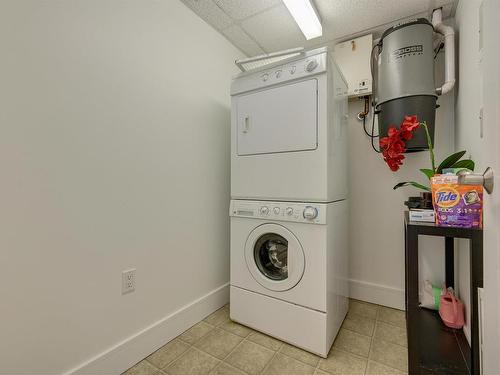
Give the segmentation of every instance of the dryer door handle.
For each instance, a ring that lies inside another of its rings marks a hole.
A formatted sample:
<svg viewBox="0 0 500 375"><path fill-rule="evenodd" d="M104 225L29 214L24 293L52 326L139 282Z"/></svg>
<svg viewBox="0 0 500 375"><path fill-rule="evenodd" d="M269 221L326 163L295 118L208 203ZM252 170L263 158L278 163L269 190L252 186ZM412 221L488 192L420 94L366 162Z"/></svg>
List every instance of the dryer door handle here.
<svg viewBox="0 0 500 375"><path fill-rule="evenodd" d="M247 134L250 129L250 119L249 115L247 115L243 118L242 125L242 132Z"/></svg>

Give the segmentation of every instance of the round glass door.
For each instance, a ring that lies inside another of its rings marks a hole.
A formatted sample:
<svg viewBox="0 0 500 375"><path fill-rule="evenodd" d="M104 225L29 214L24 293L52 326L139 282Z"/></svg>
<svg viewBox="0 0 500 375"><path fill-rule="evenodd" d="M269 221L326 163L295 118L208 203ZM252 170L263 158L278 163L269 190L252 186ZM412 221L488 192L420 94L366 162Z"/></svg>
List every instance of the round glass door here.
<svg viewBox="0 0 500 375"><path fill-rule="evenodd" d="M303 249L297 238L287 229L281 225L273 224L263 224L252 231L249 236L246 243L245 254L246 262L249 270L256 281L263 286L268 289L276 291L284 291L293 288L300 280L304 272L305 264Z"/></svg>
<svg viewBox="0 0 500 375"><path fill-rule="evenodd" d="M261 236L256 242L254 248L254 259L258 268L264 275L272 280L285 280L288 276L288 241L280 235L275 233L268 233Z"/></svg>

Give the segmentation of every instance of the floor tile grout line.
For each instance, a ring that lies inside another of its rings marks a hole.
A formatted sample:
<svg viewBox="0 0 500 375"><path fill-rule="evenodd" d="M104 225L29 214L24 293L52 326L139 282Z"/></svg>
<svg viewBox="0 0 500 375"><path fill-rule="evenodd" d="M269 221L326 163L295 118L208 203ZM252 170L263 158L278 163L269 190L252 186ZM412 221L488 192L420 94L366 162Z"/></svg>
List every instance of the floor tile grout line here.
<svg viewBox="0 0 500 375"><path fill-rule="evenodd" d="M389 368L394 369L398 371L402 371L401 370L387 364L371 359L372 347L374 340L375 342L375 336L377 327L377 323L374 330L373 336L370 343L370 349L369 354L368 361L372 361L380 364ZM377 310L377 316L376 323L381 322L382 323L388 324L396 327L401 328L401 327L385 322L382 320L380 320L380 306ZM394 343L391 344L393 344L404 348L408 351L408 348ZM392 343L385 340L377 339L385 342ZM368 370L368 362L367 364L367 368L365 374L365 375Z"/></svg>
<svg viewBox="0 0 500 375"><path fill-rule="evenodd" d="M376 321L377 319L376 317L374 318L366 316L356 312L348 311L348 313L346 315L345 319L349 319L349 316L347 315L353 315L357 317L373 321Z"/></svg>
<svg viewBox="0 0 500 375"><path fill-rule="evenodd" d="M404 328L400 327L400 326L383 321L379 320L374 320L375 324L373 332L373 334L369 336L369 335L364 334L342 326L341 329L361 335L365 337L370 337L371 339L375 337L375 333L377 325L377 323L380 323L388 325L392 327L398 328L404 330ZM381 340L395 345L396 345L400 347L407 348L407 346L401 345L395 342L385 340Z"/></svg>
<svg viewBox="0 0 500 375"><path fill-rule="evenodd" d="M218 367L234 350L238 346L251 334L249 333L226 357L222 360L196 347L194 345L210 334L216 329L231 320L229 319L224 321L217 325L209 323L205 321L206 317L205 318L196 323L163 345L157 350L159 350L169 343L177 339L183 343L187 345L187 349L176 358L169 362L161 368L155 365L146 358L144 358L137 363L144 361L150 365L156 370L162 372L174 363L186 355L192 349L193 349L208 355L215 359L219 362L211 371ZM199 338L192 344L182 339L181 335L189 330L201 322L202 322L213 328L205 334ZM235 335L234 333L228 331L221 328L225 331Z"/></svg>
<svg viewBox="0 0 500 375"><path fill-rule="evenodd" d="M381 323L392 326L393 327L399 328L401 329L405 329L405 328L400 326L396 324L390 323L392 322L387 322L382 320L378 320L375 322L380 323Z"/></svg>
<svg viewBox="0 0 500 375"><path fill-rule="evenodd" d="M396 370L398 372L402 373L406 375L408 374L408 371L404 371L397 368L396 368L384 363L371 359L369 361L376 363L384 367L386 367L392 370Z"/></svg>
<svg viewBox="0 0 500 375"><path fill-rule="evenodd" d="M362 336L371 338L374 335L370 336L366 335L350 329L349 328L341 327L342 330L346 330L350 332L352 332L356 334L358 334Z"/></svg>
<svg viewBox="0 0 500 375"><path fill-rule="evenodd" d="M234 347L224 358L221 362L229 365L233 367L246 374L248 374L247 372L231 364L226 361L233 352L240 346L245 342L249 340L247 340L248 336L252 333L250 333L246 336L242 338L244 339ZM219 365L220 367L220 364Z"/></svg>
<svg viewBox="0 0 500 375"><path fill-rule="evenodd" d="M244 337L243 337L241 341L221 360L224 362L225 362L228 357L240 346L245 342L247 341L247 338L248 336Z"/></svg>
<svg viewBox="0 0 500 375"><path fill-rule="evenodd" d="M377 326L377 321L376 319L374 328L373 333L370 339L370 343L366 365L364 374L367 375L368 373L368 368L371 354L372 350L373 343L376 332ZM377 307L377 318L379 309Z"/></svg>
<svg viewBox="0 0 500 375"><path fill-rule="evenodd" d="M303 364L316 368L317 365L313 366L310 364L300 359L294 357L281 351L283 347L287 344L286 342L282 341L283 345L281 347L278 351L283 355L287 357L295 360ZM290 345L297 349L301 350L309 354L316 356L321 360L322 358L313 353L311 353L301 348L295 346L291 344L288 345Z"/></svg>
<svg viewBox="0 0 500 375"><path fill-rule="evenodd" d="M234 322L230 319L214 327L214 329L203 336L199 339L193 344L186 351L190 349L191 347L202 352L207 354L215 358L221 362L210 371L214 370L218 367L223 363L230 365L232 367L236 367L225 361L237 348L245 342L249 342L258 346L275 352L275 354L280 350L284 343L282 342L279 349L275 350L269 348L265 346L248 339L253 332L259 332L255 330L253 330L244 337L243 337L221 327L229 321ZM243 340L234 347L222 360L213 356L209 353L206 353L205 351L194 346L198 342L202 340L202 339L210 334L215 328L219 328L230 334L243 338ZM237 369L247 374L247 372L238 368ZM182 355L175 360L179 359ZM273 357L274 359L274 354Z"/></svg>
<svg viewBox="0 0 500 375"><path fill-rule="evenodd" d="M201 341L201 339L209 334L209 333L198 340L192 345L192 347L217 359L219 362L209 373L214 371L216 368L220 367L221 364L224 363L231 366L236 368L236 367L225 361L243 342L247 341L247 338L250 336L251 332L246 336L244 337L238 335L223 328L221 327L226 323L231 321L233 320L229 319L215 326L214 330L218 328L226 332L242 338L242 339L226 356L222 359L217 358L212 355L209 353L207 353L201 349L194 347L195 343ZM238 368L237 369L239 370L246 374L248 373Z"/></svg>
<svg viewBox="0 0 500 375"><path fill-rule="evenodd" d="M366 365L364 371L364 375L367 375L368 371L368 369L372 347L375 334L380 310L380 306L376 305L375 304L376 308L375 317L374 319L369 318L365 316L363 317L366 319L372 320L374 323L374 327L371 336L364 335L358 332L355 333L357 333L366 337L370 337L370 342L366 359ZM358 316L360 316L360 315L353 312L351 313ZM355 332L346 328L342 328L348 330L352 332Z"/></svg>
<svg viewBox="0 0 500 375"><path fill-rule="evenodd" d="M228 322L234 322L230 319L227 319L227 320L221 323L216 327L219 327L226 332L242 338L242 340L220 361L220 363L212 369L212 371L216 369L218 367L223 363L224 363L232 367L237 368L226 361L233 352L240 346L245 342L250 340L247 340L249 336L250 336L252 332L250 332L244 337L241 336L222 328L222 324L223 325ZM248 373L238 368L237 369L239 370L243 372L244 373Z"/></svg>
<svg viewBox="0 0 500 375"><path fill-rule="evenodd" d="M382 365L390 368L401 372L406 372L401 370L400 369L393 366L389 364L385 363L375 360L370 357L368 357L368 360L371 361L378 363ZM391 343L384 340L380 340L387 343ZM404 347L403 347L403 348L408 349ZM403 346L399 346L401 347ZM371 351L370 352L371 354Z"/></svg>
<svg viewBox="0 0 500 375"><path fill-rule="evenodd" d="M320 357L319 361L318 362L314 368L314 370L313 375L317 375L320 365L323 359L323 358ZM333 346L333 342L331 347L328 354L327 355L328 358L328 355L331 351Z"/></svg>
<svg viewBox="0 0 500 375"><path fill-rule="evenodd" d="M136 366L138 364L144 361L146 362L154 368L156 372L158 371L162 371L162 369L152 363L145 358L144 358L138 362L131 367L132 368ZM130 368L123 372L126 373Z"/></svg>
<svg viewBox="0 0 500 375"><path fill-rule="evenodd" d="M188 348L176 358L168 363L168 364L161 369L162 370L166 369L167 368L184 356L189 352L189 350L193 348L193 345L190 344L186 342L181 339L180 340L188 345ZM177 337L179 337L178 335Z"/></svg>
<svg viewBox="0 0 500 375"><path fill-rule="evenodd" d="M262 375L268 368L276 356L283 345L283 342L280 346L280 348L274 352L273 356L271 358L266 364L263 369L259 374Z"/></svg>
<svg viewBox="0 0 500 375"><path fill-rule="evenodd" d="M219 359L195 347L194 344L195 344L205 337L209 335L211 332L217 328L217 326L210 324L206 322L204 322L212 327L214 327L208 332L202 336L198 339L192 344L184 340L180 337L183 333L188 331L190 329L204 320L201 320L201 321L195 324L179 335L165 344L166 345L170 342L176 339L178 339L182 342L188 345L188 348L176 358L168 363L167 365L160 369L162 371L166 369L181 358L183 357L192 349L203 352L204 353L220 361ZM214 369L219 365L218 363L218 365L214 367Z"/></svg>
<svg viewBox="0 0 500 375"><path fill-rule="evenodd" d="M157 371L164 372L170 366L184 356L192 349L205 354L216 360L217 364L209 371L211 373L223 364L236 368L243 373L247 374L247 372L238 368L227 362L227 360L233 352L245 342L249 342L265 349L273 351L273 355L262 370L259 375L262 375L269 367L277 355L279 353L286 357L297 361L312 368L314 374L319 372L321 364L324 359L320 358L315 366L281 352L285 345L284 342L271 336L268 337L277 340L282 344L275 350L259 343L249 339L253 332L260 332L255 330L251 329L250 333L243 337L222 327L225 323L233 321L230 318L218 324L209 323L204 318L183 332L184 333L201 322L206 324L211 327L210 331L193 342L192 344L180 338L182 333L165 344L166 345L170 342L178 338L183 343L187 345L186 350L177 357L162 368L155 365L145 358L143 359ZM202 340L211 334L217 329L222 330L230 334L243 338L228 354L221 359L195 346ZM375 362L379 364L403 373L400 369L384 363L371 359L371 355L376 337L377 327L379 322L394 327L402 329L400 325L385 321L380 319L381 306L375 305L377 308L375 319L351 312L352 314L375 322L373 332L370 336L347 328L341 327L344 329L358 334L365 337L370 337L370 343L367 358L341 349L335 348L336 350L365 359L367 363L364 374L368 374L368 366L370 361ZM377 339L406 349L406 347L397 343L385 340Z"/></svg>
<svg viewBox="0 0 500 375"><path fill-rule="evenodd" d="M177 358L169 363L169 364L162 369L161 368L162 371L167 368L172 364L177 361L188 353L190 349L192 349L207 355L213 358L218 362L216 366L214 366L214 368L210 370L210 372L212 371L220 365L221 362L222 364L222 360L194 346L194 344L193 344L183 353Z"/></svg>

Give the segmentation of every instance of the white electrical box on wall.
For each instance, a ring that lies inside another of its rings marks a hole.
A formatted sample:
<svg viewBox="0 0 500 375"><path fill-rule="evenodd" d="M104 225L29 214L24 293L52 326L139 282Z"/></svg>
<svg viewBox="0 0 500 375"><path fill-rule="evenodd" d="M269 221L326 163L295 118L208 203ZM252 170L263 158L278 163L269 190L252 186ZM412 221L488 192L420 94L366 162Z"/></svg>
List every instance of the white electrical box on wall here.
<svg viewBox="0 0 500 375"><path fill-rule="evenodd" d="M372 82L370 66L370 60L373 41L373 36L370 34L365 36L343 42L335 45L334 50L335 59L348 84L348 97L355 97L369 95L372 93Z"/></svg>

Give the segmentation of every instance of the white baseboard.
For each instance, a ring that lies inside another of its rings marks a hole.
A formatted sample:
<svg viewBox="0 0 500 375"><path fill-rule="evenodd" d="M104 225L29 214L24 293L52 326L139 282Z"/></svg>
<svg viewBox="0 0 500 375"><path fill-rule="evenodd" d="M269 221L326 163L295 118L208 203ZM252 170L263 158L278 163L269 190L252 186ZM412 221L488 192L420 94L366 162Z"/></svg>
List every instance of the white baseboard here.
<svg viewBox="0 0 500 375"><path fill-rule="evenodd" d="M120 374L132 366L143 358L147 356L216 310L229 302L229 284L227 283L163 318L105 351L97 355L89 360L65 373L65 375L115 375Z"/></svg>
<svg viewBox="0 0 500 375"><path fill-rule="evenodd" d="M349 279L350 293L350 298L356 299L372 303L403 310L405 309L405 302L404 304L405 293L403 289L367 282L359 280Z"/></svg>

